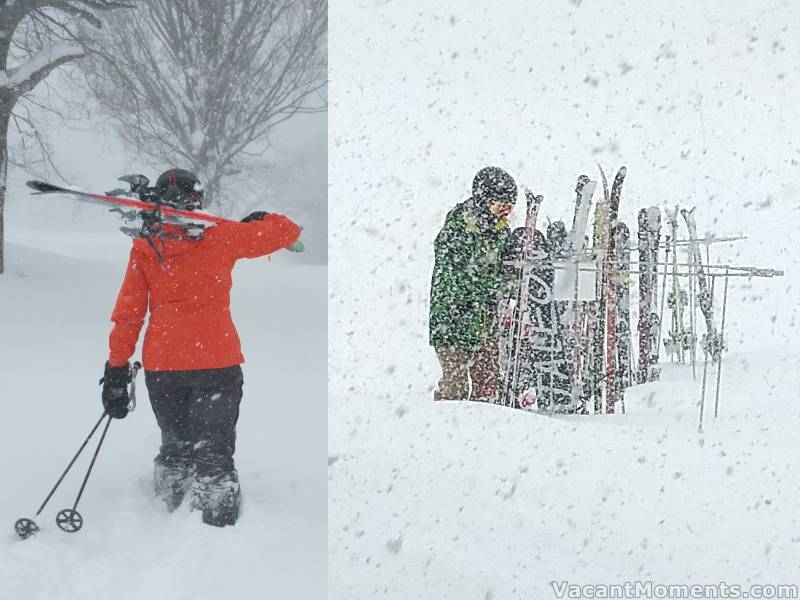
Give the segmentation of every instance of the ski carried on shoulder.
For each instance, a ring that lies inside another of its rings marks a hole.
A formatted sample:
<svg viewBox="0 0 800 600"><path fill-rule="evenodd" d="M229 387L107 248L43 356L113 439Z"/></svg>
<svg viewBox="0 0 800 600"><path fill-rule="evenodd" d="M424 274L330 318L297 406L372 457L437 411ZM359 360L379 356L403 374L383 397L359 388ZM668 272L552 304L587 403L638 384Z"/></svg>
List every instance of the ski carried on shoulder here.
<svg viewBox="0 0 800 600"><path fill-rule="evenodd" d="M165 235L163 228L164 223L178 224L183 226L188 236L194 238L202 237L204 229L209 226L237 222L196 209L186 208L161 199L148 184L150 180L144 175L135 174L121 177L118 179L129 184L130 191L119 189L105 194L101 194L72 189L38 180L27 181L26 185L34 191L34 195L61 194L69 195L80 201L108 207L110 212L116 212L126 222L141 220L141 228L121 227L120 231L131 237L146 239L163 266L163 257L152 238L160 238L163 246ZM305 248L299 240L289 250L301 253ZM128 193L130 196L119 195Z"/></svg>
<svg viewBox="0 0 800 600"><path fill-rule="evenodd" d="M153 212L160 211L165 220L184 223L194 221L202 221L217 224L233 221L206 213L201 211L181 209L164 202L144 200L128 197L93 193L67 188L42 181L32 180L25 184L39 194L66 194L74 196L78 199L87 202L100 205L109 206L113 209L127 208L136 211ZM119 211L126 220L133 220L141 216L134 212ZM127 177L121 180L128 181Z"/></svg>

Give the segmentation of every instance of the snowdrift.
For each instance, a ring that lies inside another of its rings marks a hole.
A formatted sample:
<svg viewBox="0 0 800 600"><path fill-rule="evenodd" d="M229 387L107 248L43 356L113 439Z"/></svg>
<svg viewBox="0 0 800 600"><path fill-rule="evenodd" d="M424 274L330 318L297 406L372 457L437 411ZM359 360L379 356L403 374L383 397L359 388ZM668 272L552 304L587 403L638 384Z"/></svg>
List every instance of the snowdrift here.
<svg viewBox="0 0 800 600"><path fill-rule="evenodd" d="M235 270L232 309L245 352L245 392L238 429L237 460L243 491L242 517L236 527L210 528L185 506L170 516L152 493L152 461L160 440L141 375L138 384L138 411L124 420L113 422L79 507L86 521L82 532L65 534L54 525L57 510L71 507L92 452L87 450L37 521L43 530L36 538L21 542L12 531L14 520L32 515L101 412L98 382L106 356L110 313L123 275L130 242L121 234L78 235L74 233L8 228L7 274L0 279L0 394L2 400L0 513L6 526L0 540L0 599L54 599L113 598L125 599L316 598L324 597L326 500L324 452L325 428L325 268L272 263L265 259L240 262Z"/></svg>

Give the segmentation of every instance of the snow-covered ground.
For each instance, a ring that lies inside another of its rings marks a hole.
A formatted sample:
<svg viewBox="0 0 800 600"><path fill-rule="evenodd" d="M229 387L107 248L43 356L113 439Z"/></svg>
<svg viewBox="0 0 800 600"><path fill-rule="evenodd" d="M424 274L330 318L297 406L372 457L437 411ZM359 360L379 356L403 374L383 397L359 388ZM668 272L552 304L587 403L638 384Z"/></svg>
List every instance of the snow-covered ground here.
<svg viewBox="0 0 800 600"><path fill-rule="evenodd" d="M647 580L667 584L800 584L799 370L800 345L795 297L800 281L797 246L800 170L796 100L800 93L800 14L797 3L783 1L670 3L632 0L388 2L332 3L330 155L329 392L329 597L344 600L371 598L465 600L552 599L551 580L591 584ZM571 219L575 180L582 171L595 178L597 160L610 172L624 163L629 169L620 214L635 231L635 213L641 206L696 206L700 233L747 234L748 242L714 249L713 260L785 269L783 279L731 282L719 418L697 434L699 384L687 366L665 364L662 381L629 390L626 415L552 418L489 406L431 402L439 368L426 337L433 240L449 208L466 196L475 170L490 163L503 166L544 198L543 216Z"/></svg>
<svg viewBox="0 0 800 600"><path fill-rule="evenodd" d="M289 259L240 261L235 270L232 309L245 351L245 392L238 429L237 460L243 491L243 509L238 525L221 529L208 527L186 507L168 515L152 494L152 460L160 440L141 375L138 410L123 421L114 421L78 509L86 519L83 530L70 536L55 527L55 512L72 505L94 445L93 441L37 521L43 530L37 538L19 542L11 529L18 516L31 517L101 412L99 380L106 355L110 313L124 271L130 242L110 226L93 234L41 229L8 223L7 274L0 278L0 396L3 413L0 423L0 513L6 528L0 536L0 596L1 600L40 599L76 600L94 598L192 600L279 598L317 599L325 597L326 489L325 266L294 266ZM64 198L45 201L74 203Z"/></svg>

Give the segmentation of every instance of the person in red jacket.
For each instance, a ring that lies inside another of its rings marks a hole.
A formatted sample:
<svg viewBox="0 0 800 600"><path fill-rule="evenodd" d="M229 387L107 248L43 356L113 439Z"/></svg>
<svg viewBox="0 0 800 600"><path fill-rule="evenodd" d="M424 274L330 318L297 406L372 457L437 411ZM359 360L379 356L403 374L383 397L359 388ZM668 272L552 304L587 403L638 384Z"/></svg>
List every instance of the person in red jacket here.
<svg viewBox="0 0 800 600"><path fill-rule="evenodd" d="M230 311L231 272L237 259L259 257L299 243L300 227L284 216L257 211L238 223L223 223L205 230L199 238L180 225L165 224L163 247L157 239L158 254L151 239L134 239L126 272L111 318L114 324L109 340L110 352L105 368L102 402L108 415L123 419L128 413L128 390L131 373L130 362L144 322L149 310L148 326L144 337L142 360L150 401L161 432L162 442L155 463L155 490L170 511L178 507L191 489L192 507L202 511L204 522L216 526L234 525L238 517L240 490L233 457L243 382L241 363L245 362ZM194 208L202 207L202 187L192 172L173 168L160 176L154 190L163 200Z"/></svg>

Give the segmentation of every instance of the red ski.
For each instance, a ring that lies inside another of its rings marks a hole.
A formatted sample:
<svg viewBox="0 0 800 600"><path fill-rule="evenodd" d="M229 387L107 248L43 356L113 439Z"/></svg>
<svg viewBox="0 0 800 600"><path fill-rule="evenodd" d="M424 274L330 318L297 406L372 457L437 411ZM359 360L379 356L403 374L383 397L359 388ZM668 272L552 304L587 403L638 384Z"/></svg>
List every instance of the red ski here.
<svg viewBox="0 0 800 600"><path fill-rule="evenodd" d="M177 208L165 203L150 202L127 197L98 194L71 189L36 180L26 182L28 186L40 194L64 193L76 196L85 201L119 208L124 207L145 212L151 212L160 211L164 217L171 217L175 220L181 222L200 221L217 224L231 222L231 220L220 217L196 210L189 210Z"/></svg>
<svg viewBox="0 0 800 600"><path fill-rule="evenodd" d="M626 167L622 166L619 170L613 182L609 199L608 211L606 215L605 234L606 246L604 259L603 273L605 288L604 292L606 315L606 413L614 413L616 403L623 400L624 388L620 389L616 383L619 369L617 363L618 354L617 321L616 303L618 282L617 271L618 251L615 238L622 187L626 174Z"/></svg>

